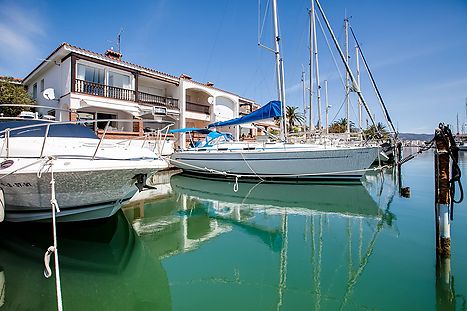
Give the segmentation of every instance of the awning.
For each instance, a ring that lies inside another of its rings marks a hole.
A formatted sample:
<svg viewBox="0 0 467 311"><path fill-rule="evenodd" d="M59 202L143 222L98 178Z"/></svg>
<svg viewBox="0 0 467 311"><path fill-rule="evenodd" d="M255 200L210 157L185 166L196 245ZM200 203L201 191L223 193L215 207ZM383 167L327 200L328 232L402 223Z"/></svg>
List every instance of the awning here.
<svg viewBox="0 0 467 311"><path fill-rule="evenodd" d="M260 120L268 119L274 117L278 117L282 116L281 105L281 101L272 101L247 115L237 118L230 120L219 122L213 123L208 125L208 128L213 127L217 127L235 125L249 123Z"/></svg>
<svg viewBox="0 0 467 311"><path fill-rule="evenodd" d="M135 106L126 105L122 105L113 103L105 102L90 100L87 99L85 100L82 99L78 101L79 103L78 108L77 106L72 104L70 108L78 110L78 109L82 109L88 107L93 107L106 109L113 110L122 111L133 115L134 116L141 116L141 112L139 108Z"/></svg>

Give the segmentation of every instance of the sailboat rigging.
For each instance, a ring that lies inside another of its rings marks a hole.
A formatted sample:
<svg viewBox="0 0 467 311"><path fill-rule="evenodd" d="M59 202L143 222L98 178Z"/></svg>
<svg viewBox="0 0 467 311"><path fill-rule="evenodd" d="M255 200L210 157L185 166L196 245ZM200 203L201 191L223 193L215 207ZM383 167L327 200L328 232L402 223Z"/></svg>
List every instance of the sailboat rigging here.
<svg viewBox="0 0 467 311"><path fill-rule="evenodd" d="M237 179L241 177L260 179L283 179L301 180L306 179L359 180L379 154L379 147L373 146L330 146L319 144L292 144L287 141L287 132L285 108L284 66L279 46L280 37L277 16L277 0L272 0L273 28L274 28L276 81L279 100L273 101L248 115L227 121L210 124L209 128L216 128L222 126L240 124L250 122L258 117L269 118L274 117L281 117L281 142L256 142L250 143L234 141L227 136L215 131L209 134L205 142L187 150L175 152L171 157L172 164L186 171L197 174L210 176L214 174ZM281 107L278 115L271 115L277 105Z"/></svg>

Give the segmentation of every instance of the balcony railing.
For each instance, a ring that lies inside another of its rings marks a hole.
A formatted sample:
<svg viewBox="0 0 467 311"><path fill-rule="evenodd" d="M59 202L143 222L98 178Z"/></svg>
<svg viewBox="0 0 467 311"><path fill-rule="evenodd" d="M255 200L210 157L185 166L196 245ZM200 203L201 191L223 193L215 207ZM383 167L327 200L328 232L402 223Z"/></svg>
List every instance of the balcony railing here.
<svg viewBox="0 0 467 311"><path fill-rule="evenodd" d="M116 99L128 101L136 101L136 95L138 95L138 102L147 104L160 105L168 108L169 109L178 109L178 99L170 98L165 97L127 89L105 85L91 82L83 80L75 79L75 92Z"/></svg>
<svg viewBox="0 0 467 311"><path fill-rule="evenodd" d="M75 91L79 93L83 93L93 95L105 97L129 101L135 101L135 91L133 90L125 89L106 85L95 83L83 80L76 79Z"/></svg>
<svg viewBox="0 0 467 311"><path fill-rule="evenodd" d="M186 110L188 111L202 113L206 114L210 114L210 107L205 105L190 102L186 102Z"/></svg>
<svg viewBox="0 0 467 311"><path fill-rule="evenodd" d="M178 99L170 98L165 97L146 93L142 92L138 92L138 94L139 102L143 103L152 104L156 104L164 106L170 109L178 109Z"/></svg>

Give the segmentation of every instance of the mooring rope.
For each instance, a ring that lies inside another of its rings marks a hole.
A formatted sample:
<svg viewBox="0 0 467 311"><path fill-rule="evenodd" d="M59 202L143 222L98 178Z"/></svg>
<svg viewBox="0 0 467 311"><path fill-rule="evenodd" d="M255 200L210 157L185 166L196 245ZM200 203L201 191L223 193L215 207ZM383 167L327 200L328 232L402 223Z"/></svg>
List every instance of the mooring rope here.
<svg viewBox="0 0 467 311"><path fill-rule="evenodd" d="M63 310L61 287L60 277L59 262L57 237L56 226L56 213L59 213L60 211L58 203L56 199L55 190L55 181L53 173L53 161L56 159L53 157L48 157L46 162L39 170L37 176L41 179L42 172L47 164L48 168L44 171L50 171L51 177L51 200L50 200L52 211L53 237L53 245L48 248L44 256L44 265L45 263L44 276L48 279L52 274L49 263L50 263L50 259L51 253L54 253L54 260L56 285L57 301L57 307L59 311Z"/></svg>

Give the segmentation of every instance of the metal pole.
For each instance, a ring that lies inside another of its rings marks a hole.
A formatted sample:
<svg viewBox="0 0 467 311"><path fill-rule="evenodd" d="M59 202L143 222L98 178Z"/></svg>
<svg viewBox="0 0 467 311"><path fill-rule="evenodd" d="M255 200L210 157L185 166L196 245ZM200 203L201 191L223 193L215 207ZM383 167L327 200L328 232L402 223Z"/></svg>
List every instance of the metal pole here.
<svg viewBox="0 0 467 311"><path fill-rule="evenodd" d="M329 134L328 115L328 111L329 107L328 102L328 81L326 80L324 80L325 90L325 98L326 110L325 108L326 116L326 134Z"/></svg>
<svg viewBox="0 0 467 311"><path fill-rule="evenodd" d="M349 120L350 112L350 90L349 75L349 71L346 71L345 91L346 107L346 122L347 120L346 129L346 133L350 134L350 118ZM346 67L349 67L348 63L349 57L349 49L348 44L349 46L348 37L348 20L346 15L344 20L345 40L345 61Z"/></svg>
<svg viewBox="0 0 467 311"><path fill-rule="evenodd" d="M312 135L312 133L313 129L314 131L313 116L313 110L312 105L313 101L313 80L314 82L313 75L313 30L312 19L311 10L308 11L310 20L309 27L309 75L310 79L309 84L309 108L310 106L309 115L309 121L310 139Z"/></svg>
<svg viewBox="0 0 467 311"><path fill-rule="evenodd" d="M312 22L313 38L314 58L316 83L317 85L317 99L318 121L318 128L320 131L322 127L321 114L321 101L320 88L321 88L320 84L319 73L318 52L317 39L316 31L315 12L314 3L315 2L311 1L311 18Z"/></svg>
<svg viewBox="0 0 467 311"><path fill-rule="evenodd" d="M276 67L277 88L278 94L278 98L281 102L282 106L282 113L283 115L281 121L281 133L280 137L282 141L286 141L287 137L286 113L285 92L284 88L283 65L283 61L280 52L280 43L279 45L280 38L278 26L277 7L277 0L273 0L272 3L273 25L274 31L274 38L275 50L274 48Z"/></svg>
<svg viewBox="0 0 467 311"><path fill-rule="evenodd" d="M306 102L306 92L305 77L305 73L303 65L302 66L302 74L301 78L303 91L303 100L304 116L305 120L304 125L304 131L306 134L306 109L307 111Z"/></svg>
<svg viewBox="0 0 467 311"><path fill-rule="evenodd" d="M357 44L356 49L356 70L358 87L360 87L360 73L359 54L359 48ZM362 106L360 98L358 98L358 120L359 128L362 132Z"/></svg>

